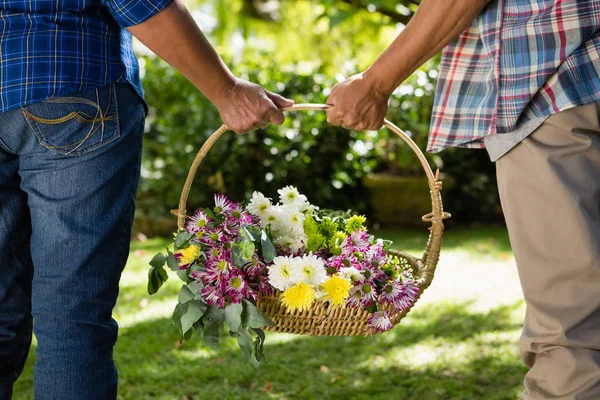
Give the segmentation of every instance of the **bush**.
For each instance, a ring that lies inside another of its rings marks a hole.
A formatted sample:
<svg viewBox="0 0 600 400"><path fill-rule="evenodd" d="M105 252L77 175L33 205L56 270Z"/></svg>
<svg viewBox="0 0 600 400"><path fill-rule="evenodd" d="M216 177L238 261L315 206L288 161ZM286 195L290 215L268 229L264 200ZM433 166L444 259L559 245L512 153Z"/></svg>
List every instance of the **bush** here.
<svg viewBox="0 0 600 400"><path fill-rule="evenodd" d="M407 146L400 146L391 152L389 146L393 134L386 130L379 133L347 131L327 124L325 112L298 112L288 114L283 127L271 126L246 135L225 134L215 145L201 165L190 193L188 211L209 204L214 192L223 192L238 202L257 190L276 198L278 188L292 183L308 195L311 202L322 207L345 209L368 212L367 200L361 180L364 175L374 171L385 171L395 164L402 170L420 171L418 160ZM217 109L180 74L163 62L153 57L145 57L142 61L145 67L144 86L150 109L147 121L141 182L138 198L138 217L149 219L170 217L169 210L177 207L182 186L195 154L204 142L222 123ZM484 214L493 216L498 214L494 168L484 151L469 151L454 149L435 156L427 155L432 164L444 163L444 171L455 179L455 187L444 194L446 208L454 214L454 221L476 219ZM322 72L324 66L304 75L295 67L282 71L271 65L246 65L245 69L234 70L237 75L262 84L269 89L293 99L297 102L323 103L327 100L323 92L337 82ZM397 92L390 103L389 119L411 134L421 149L425 148L436 74L426 74L424 69L409 80L404 89ZM269 59L265 54L254 59Z"/></svg>
<svg viewBox="0 0 600 400"><path fill-rule="evenodd" d="M213 192L223 192L238 202L256 190L275 197L277 189L288 184L296 185L301 192L307 193L314 204L335 208L365 210L365 204L362 198L360 180L363 174L376 166L375 154L358 158L351 145L361 135L341 128L328 126L325 112L297 112L289 115L282 127L271 126L246 135L225 134L215 145L201 165L190 194L189 210L211 202ZM144 85L150 109L147 125L144 151L142 180L138 200L140 210L147 216L166 216L170 208L176 208L188 168L201 145L222 123L215 107L178 73L161 61L146 58ZM335 83L318 73L309 76L291 72L281 72L273 69L256 67L247 71L238 71L239 74L253 81L264 83L266 87L299 102L325 103L326 98L321 92Z"/></svg>

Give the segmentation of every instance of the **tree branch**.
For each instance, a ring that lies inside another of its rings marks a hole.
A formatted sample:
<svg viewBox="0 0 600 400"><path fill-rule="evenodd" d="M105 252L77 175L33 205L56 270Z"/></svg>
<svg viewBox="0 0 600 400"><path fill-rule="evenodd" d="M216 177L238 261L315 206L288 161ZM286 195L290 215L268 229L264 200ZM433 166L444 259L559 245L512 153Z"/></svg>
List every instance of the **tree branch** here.
<svg viewBox="0 0 600 400"><path fill-rule="evenodd" d="M411 16L406 16L394 10L387 8L381 7L376 9L376 13L377 12L388 17L397 22L401 23L405 25L411 20ZM348 4L361 9L368 10L368 5L359 0L341 0L341 2ZM417 4L420 2L413 0L408 0L412 4Z"/></svg>

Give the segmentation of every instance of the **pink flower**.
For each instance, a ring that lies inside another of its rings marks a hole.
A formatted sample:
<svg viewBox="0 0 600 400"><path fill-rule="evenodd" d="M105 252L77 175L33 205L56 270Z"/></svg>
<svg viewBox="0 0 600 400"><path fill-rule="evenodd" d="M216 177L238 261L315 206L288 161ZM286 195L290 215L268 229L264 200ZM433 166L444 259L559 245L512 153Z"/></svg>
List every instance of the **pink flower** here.
<svg viewBox="0 0 600 400"><path fill-rule="evenodd" d="M244 279L241 272L238 270L234 270L231 274L227 275L223 282L223 288L226 296L230 299L232 303L237 304L241 303L242 299L247 297L249 295L253 297L254 292L250 289L247 283Z"/></svg>
<svg viewBox="0 0 600 400"><path fill-rule="evenodd" d="M240 221L241 220L244 213L244 208L241 204L237 203L232 203L230 204L230 208L226 213L228 217L229 218L236 221L237 221L238 225Z"/></svg>
<svg viewBox="0 0 600 400"><path fill-rule="evenodd" d="M207 260L204 270L194 272L194 277L201 280L205 285L216 284L220 283L224 275L227 275L233 268L232 264L228 260L224 258L216 259Z"/></svg>
<svg viewBox="0 0 600 400"><path fill-rule="evenodd" d="M251 280L253 280L258 276L265 270L266 266L259 258L257 254L255 253L249 263L246 264L243 268L244 271Z"/></svg>
<svg viewBox="0 0 600 400"><path fill-rule="evenodd" d="M393 326L390 319L391 315L388 311L377 311L371 315L368 319L368 324L374 331L379 332L384 332L390 330Z"/></svg>
<svg viewBox="0 0 600 400"><path fill-rule="evenodd" d="M353 233L342 243L342 247L348 247L353 248L353 250L361 249L365 249L369 248L370 244L369 237L366 231L358 230Z"/></svg>
<svg viewBox="0 0 600 400"><path fill-rule="evenodd" d="M347 301L347 304L352 307L367 307L373 304L376 299L376 291L374 285L365 281L357 283L354 287L350 289L350 295Z"/></svg>
<svg viewBox="0 0 600 400"><path fill-rule="evenodd" d="M258 292L263 295L268 296L272 296L275 292L274 288L269 284L268 276L262 275L258 277Z"/></svg>
<svg viewBox="0 0 600 400"><path fill-rule="evenodd" d="M217 227L203 231L200 237L200 242L206 245L211 246L215 246L219 242L220 242L225 238L226 234L221 226L217 226Z"/></svg>
<svg viewBox="0 0 600 400"><path fill-rule="evenodd" d="M382 290L380 297L380 302L384 304L394 304L394 301L401 295L403 290L403 286L400 282L396 281L392 281L385 286Z"/></svg>
<svg viewBox="0 0 600 400"><path fill-rule="evenodd" d="M419 292L419 288L414 281L406 281L403 283L401 283L402 287L402 293L395 299L393 304L399 311L403 311L410 308L415 302Z"/></svg>
<svg viewBox="0 0 600 400"><path fill-rule="evenodd" d="M213 210L216 214L227 213L231 211L233 207L232 206L233 203L224 195L222 194L215 194L214 196L215 206Z"/></svg>
<svg viewBox="0 0 600 400"><path fill-rule="evenodd" d="M202 296L206 302L210 305L216 305L222 308L225 306L224 298L219 287L212 285L208 285L203 288L201 292Z"/></svg>
<svg viewBox="0 0 600 400"><path fill-rule="evenodd" d="M197 210L192 216L188 218L188 222L186 224L186 231L189 233L195 234L205 229L209 223L210 219L203 211Z"/></svg>

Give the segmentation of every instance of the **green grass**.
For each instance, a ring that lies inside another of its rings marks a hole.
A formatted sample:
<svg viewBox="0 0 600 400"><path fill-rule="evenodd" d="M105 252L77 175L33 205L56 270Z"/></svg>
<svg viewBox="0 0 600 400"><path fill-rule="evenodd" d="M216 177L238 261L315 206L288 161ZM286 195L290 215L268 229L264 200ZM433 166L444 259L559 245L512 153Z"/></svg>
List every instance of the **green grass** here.
<svg viewBox="0 0 600 400"><path fill-rule="evenodd" d="M482 257L488 258L505 259L511 255L511 249L507 233L505 228L496 226L478 227L454 229L448 229L444 232L443 243L443 251L451 251L467 253L470 258L481 260ZM384 228L374 232L377 237L392 240L396 248L412 253L418 254L423 251L429 233L426 228L419 230L388 229Z"/></svg>
<svg viewBox="0 0 600 400"><path fill-rule="evenodd" d="M115 315L121 326L115 357L120 373L119 399L195 399L395 399L514 399L519 391L525 370L518 358L518 340L523 309L522 301L511 299L482 310L477 307L481 300L469 295L469 282L464 285L465 297L458 301L427 301L418 305L401 324L388 333L367 338L304 337L280 334L268 334L265 351L269 362L257 371L241 363L238 347L232 339L225 339L217 351L206 348L196 339L181 347L176 346L177 335L169 320L170 311L175 303L179 285L174 276L160 293L150 297L145 292L147 263L154 253L164 248L167 242L163 240L151 240L145 243L133 243L131 257L123 277L120 296ZM472 261L502 260L510 250L504 228L482 228L475 230L447 231L444 251ZM424 234L407 231L382 231L377 235L395 240L395 247L417 253L423 248L427 230ZM15 399L31 400L35 343L24 373L15 388Z"/></svg>

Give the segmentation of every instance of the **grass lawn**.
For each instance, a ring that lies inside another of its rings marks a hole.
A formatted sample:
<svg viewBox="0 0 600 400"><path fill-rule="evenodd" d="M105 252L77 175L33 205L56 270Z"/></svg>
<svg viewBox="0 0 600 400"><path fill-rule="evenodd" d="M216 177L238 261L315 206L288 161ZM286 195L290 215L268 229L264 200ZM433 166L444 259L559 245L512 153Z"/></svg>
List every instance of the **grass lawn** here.
<svg viewBox="0 0 600 400"><path fill-rule="evenodd" d="M121 327L115 357L120 373L119 398L128 400L163 399L195 400L212 399L383 399L389 400L404 399L514 399L520 390L525 369L519 360L518 341L524 309L520 288L505 229L501 227L447 230L442 255L434 282L407 318L389 333L366 338L305 337L281 334L268 334L265 350L269 363L257 370L242 364L235 339L225 339L217 352L203 347L200 340L193 340L181 348L176 345L177 333L170 323L170 313L176 301L179 282L174 275L158 295L150 297L146 292L147 263L154 253L164 248L167 241L154 239L144 243L133 243L130 260L123 275L120 298L114 314ZM385 230L377 235L394 240L396 248L417 254L424 247L427 232ZM25 371L15 387L15 400L33 399L34 342Z"/></svg>

